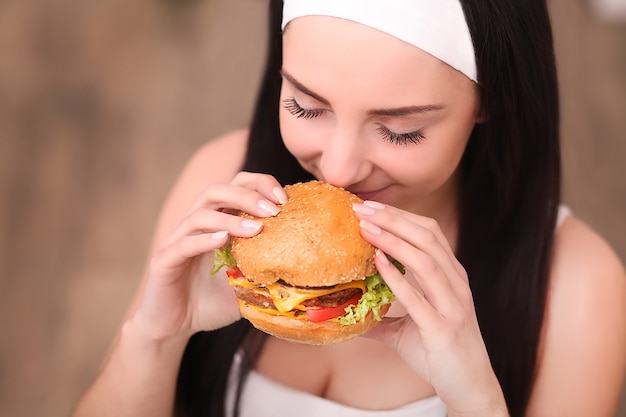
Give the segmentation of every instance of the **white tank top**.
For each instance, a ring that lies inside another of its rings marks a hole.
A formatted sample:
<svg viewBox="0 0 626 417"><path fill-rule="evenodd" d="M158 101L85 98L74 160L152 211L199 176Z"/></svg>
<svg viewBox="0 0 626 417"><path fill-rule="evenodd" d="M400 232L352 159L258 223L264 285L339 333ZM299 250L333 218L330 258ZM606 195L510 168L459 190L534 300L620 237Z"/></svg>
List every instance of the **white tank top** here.
<svg viewBox="0 0 626 417"><path fill-rule="evenodd" d="M447 413L445 404L437 397L430 397L395 409L378 411L358 409L351 407L279 384L253 370L248 376L244 384L241 396L240 409L240 417L369 417L445 417Z"/></svg>
<svg viewBox="0 0 626 417"><path fill-rule="evenodd" d="M282 385L251 369L243 385L240 401L240 417L371 417L447 417L447 409L445 405L437 396L429 397L401 407L389 410L364 410L348 406ZM227 416L233 417L233 407L237 383L235 371L241 365L241 353L237 352L228 382L227 399ZM559 207L556 229L558 229L571 212L565 205Z"/></svg>

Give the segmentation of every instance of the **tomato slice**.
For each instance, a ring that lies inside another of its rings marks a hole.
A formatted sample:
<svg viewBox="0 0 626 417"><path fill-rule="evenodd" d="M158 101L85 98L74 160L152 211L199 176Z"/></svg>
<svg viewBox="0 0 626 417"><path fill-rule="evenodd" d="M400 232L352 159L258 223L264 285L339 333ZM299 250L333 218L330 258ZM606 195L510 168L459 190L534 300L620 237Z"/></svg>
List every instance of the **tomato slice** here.
<svg viewBox="0 0 626 417"><path fill-rule="evenodd" d="M229 278L234 279L239 279L244 278L244 276L240 269L236 266L229 268L226 272L226 274Z"/></svg>
<svg viewBox="0 0 626 417"><path fill-rule="evenodd" d="M345 314L345 308L351 305L356 305L361 298L362 294L356 294L356 295L342 304L337 306L331 307L313 308L306 310L309 321L314 322L321 322L336 318Z"/></svg>

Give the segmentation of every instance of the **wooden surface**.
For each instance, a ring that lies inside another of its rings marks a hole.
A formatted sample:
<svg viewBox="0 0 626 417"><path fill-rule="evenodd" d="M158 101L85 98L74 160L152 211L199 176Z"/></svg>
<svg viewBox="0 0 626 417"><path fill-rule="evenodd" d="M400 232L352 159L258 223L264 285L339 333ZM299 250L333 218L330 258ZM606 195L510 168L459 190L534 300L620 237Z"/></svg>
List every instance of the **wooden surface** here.
<svg viewBox="0 0 626 417"><path fill-rule="evenodd" d="M65 416L93 376L140 278L153 224L169 187L193 150L216 135L247 124L264 51L265 0L153 0L82 2L78 0L49 0L45 2L10 0L0 2L0 416ZM551 0L563 99L563 147L566 199L575 212L602 233L626 260L626 168L626 24L604 23L591 15L581 0ZM618 415L626 416L624 405Z"/></svg>

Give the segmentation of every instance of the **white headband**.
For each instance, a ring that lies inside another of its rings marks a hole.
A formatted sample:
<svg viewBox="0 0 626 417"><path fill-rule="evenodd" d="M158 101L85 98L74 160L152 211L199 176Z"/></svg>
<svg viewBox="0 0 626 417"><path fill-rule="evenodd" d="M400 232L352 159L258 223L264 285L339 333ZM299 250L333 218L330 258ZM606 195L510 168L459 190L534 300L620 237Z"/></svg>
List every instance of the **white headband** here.
<svg viewBox="0 0 626 417"><path fill-rule="evenodd" d="M332 16L357 22L387 33L419 48L439 59L464 74L473 81L477 82L477 72L473 46L468 26L460 2L456 0L284 0L282 29L293 19L310 15Z"/></svg>

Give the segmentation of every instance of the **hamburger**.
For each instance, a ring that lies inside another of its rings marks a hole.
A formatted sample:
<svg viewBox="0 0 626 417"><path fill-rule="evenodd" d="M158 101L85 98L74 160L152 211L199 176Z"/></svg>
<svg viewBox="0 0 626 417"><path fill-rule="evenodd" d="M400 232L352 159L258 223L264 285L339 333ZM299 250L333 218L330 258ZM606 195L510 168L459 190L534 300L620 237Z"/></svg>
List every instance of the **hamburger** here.
<svg viewBox="0 0 626 417"><path fill-rule="evenodd" d="M376 325L386 313L395 297L376 270L374 263L375 248L361 236L358 221L352 209L353 203L363 202L360 198L346 190L318 181L313 181L285 186L288 202L282 205L280 214L269 218L258 218L242 212L238 215L263 222L263 230L252 238L233 237L226 247L215 251L213 274L225 266L230 284L234 289L242 316L260 330L282 339L311 344L334 344L350 339L364 333Z"/></svg>

